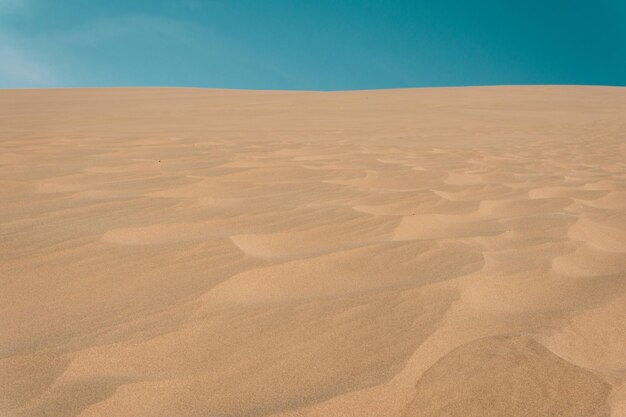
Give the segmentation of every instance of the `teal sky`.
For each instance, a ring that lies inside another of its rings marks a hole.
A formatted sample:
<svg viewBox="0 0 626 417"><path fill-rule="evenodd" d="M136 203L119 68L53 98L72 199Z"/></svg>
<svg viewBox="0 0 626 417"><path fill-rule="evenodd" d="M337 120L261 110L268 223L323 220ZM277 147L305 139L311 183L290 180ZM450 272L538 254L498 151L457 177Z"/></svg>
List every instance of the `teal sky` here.
<svg viewBox="0 0 626 417"><path fill-rule="evenodd" d="M0 0L0 88L104 86L180 86L259 89L337 90L409 87L513 84L567 84L626 85L626 0L432 0L428 1L266 0Z"/></svg>

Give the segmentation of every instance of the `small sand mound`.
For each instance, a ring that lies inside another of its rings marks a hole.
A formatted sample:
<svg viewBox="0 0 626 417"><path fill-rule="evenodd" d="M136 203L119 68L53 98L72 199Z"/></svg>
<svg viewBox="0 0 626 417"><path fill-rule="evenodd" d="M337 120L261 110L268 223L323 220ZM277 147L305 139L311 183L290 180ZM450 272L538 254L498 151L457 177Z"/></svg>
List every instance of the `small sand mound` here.
<svg viewBox="0 0 626 417"><path fill-rule="evenodd" d="M498 200L483 200L478 209L478 214L488 218L523 217L560 211L573 202L568 198L543 198L539 199Z"/></svg>
<svg viewBox="0 0 626 417"><path fill-rule="evenodd" d="M555 332L541 341L551 350L566 360L578 365L599 371L610 369L621 370L626 369L626 350L623 349L626 332L626 305L626 296L622 295L610 299L607 303L581 312L570 318L565 326Z"/></svg>
<svg viewBox="0 0 626 417"><path fill-rule="evenodd" d="M422 240L444 238L453 238L489 235L501 233L505 230L503 226L495 222L481 219L471 215L426 214L422 215L404 216L402 220L394 232L394 240L400 241L411 240Z"/></svg>
<svg viewBox="0 0 626 417"><path fill-rule="evenodd" d="M530 190L528 194L530 198L535 199L562 198L573 198L581 200L595 200L607 194L610 191L604 190L586 190L575 187L558 187L541 187Z"/></svg>
<svg viewBox="0 0 626 417"><path fill-rule="evenodd" d="M593 246L583 245L571 253L554 258L552 265L553 270L564 275L578 277L595 277L607 275L611 275L623 273L626 269L626 254L615 252L611 252L595 249Z"/></svg>
<svg viewBox="0 0 626 417"><path fill-rule="evenodd" d="M394 242L368 246L305 259L286 262L264 268L259 268L233 276L208 292L203 298L207 305L230 306L280 302L350 294L377 289L425 285L472 272L481 268L483 263L482 255L476 247L459 243L446 243L418 242L398 243Z"/></svg>
<svg viewBox="0 0 626 417"><path fill-rule="evenodd" d="M557 416L580 417L604 417L610 415L606 402L611 387L595 374L564 361L541 345L528 337L493 337L478 340L461 346L449 353L427 370L417 384L415 397L402 417L534 417Z"/></svg>
<svg viewBox="0 0 626 417"><path fill-rule="evenodd" d="M581 217L575 224L570 227L568 235L571 239L587 242L596 247L602 250L613 252L626 252L626 216L616 216L614 217L608 217L597 219L592 219L585 217Z"/></svg>
<svg viewBox="0 0 626 417"><path fill-rule="evenodd" d="M358 214L353 211L349 215L345 213L336 213L334 221L329 221L331 216L323 222L310 221L305 227L295 230L266 234L252 234L232 235L231 239L242 251L251 256L268 259L276 259L294 257L304 257L322 253L336 251L390 240L391 234L397 223L395 219L387 217L374 217Z"/></svg>
<svg viewBox="0 0 626 417"><path fill-rule="evenodd" d="M611 209L626 209L626 191L611 191L603 196L593 201L593 204L595 207Z"/></svg>

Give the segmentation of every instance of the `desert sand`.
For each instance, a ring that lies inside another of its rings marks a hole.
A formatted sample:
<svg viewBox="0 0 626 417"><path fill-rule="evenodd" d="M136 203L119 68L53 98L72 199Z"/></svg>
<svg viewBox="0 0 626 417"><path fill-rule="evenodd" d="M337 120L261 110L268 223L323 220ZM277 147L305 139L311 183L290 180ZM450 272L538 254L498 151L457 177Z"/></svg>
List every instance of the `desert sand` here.
<svg viewBox="0 0 626 417"><path fill-rule="evenodd" d="M185 89L0 90L0 417L200 417L273 416L277 417L626 416L626 88L529 86L331 92L276 92Z"/></svg>

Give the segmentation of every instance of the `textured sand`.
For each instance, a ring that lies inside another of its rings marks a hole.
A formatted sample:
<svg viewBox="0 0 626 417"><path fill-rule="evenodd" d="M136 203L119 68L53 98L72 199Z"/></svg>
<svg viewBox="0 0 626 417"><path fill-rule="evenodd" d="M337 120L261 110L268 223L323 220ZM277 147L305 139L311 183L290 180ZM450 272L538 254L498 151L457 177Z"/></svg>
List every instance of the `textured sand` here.
<svg viewBox="0 0 626 417"><path fill-rule="evenodd" d="M255 92L182 89L124 89L0 91L0 417L159 417L300 416L443 417L626 416L626 88L582 87L483 87L334 93Z"/></svg>

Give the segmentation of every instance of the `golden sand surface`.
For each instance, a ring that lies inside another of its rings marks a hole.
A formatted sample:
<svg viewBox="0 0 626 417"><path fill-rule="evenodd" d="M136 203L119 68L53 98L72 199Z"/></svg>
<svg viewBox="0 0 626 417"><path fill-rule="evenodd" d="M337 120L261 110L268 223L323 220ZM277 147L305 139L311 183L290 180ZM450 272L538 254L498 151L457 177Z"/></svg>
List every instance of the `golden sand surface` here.
<svg viewBox="0 0 626 417"><path fill-rule="evenodd" d="M0 416L7 417L297 417L499 417L626 417L626 88L530 86L391 90L320 93L141 88L137 89L0 90Z"/></svg>

